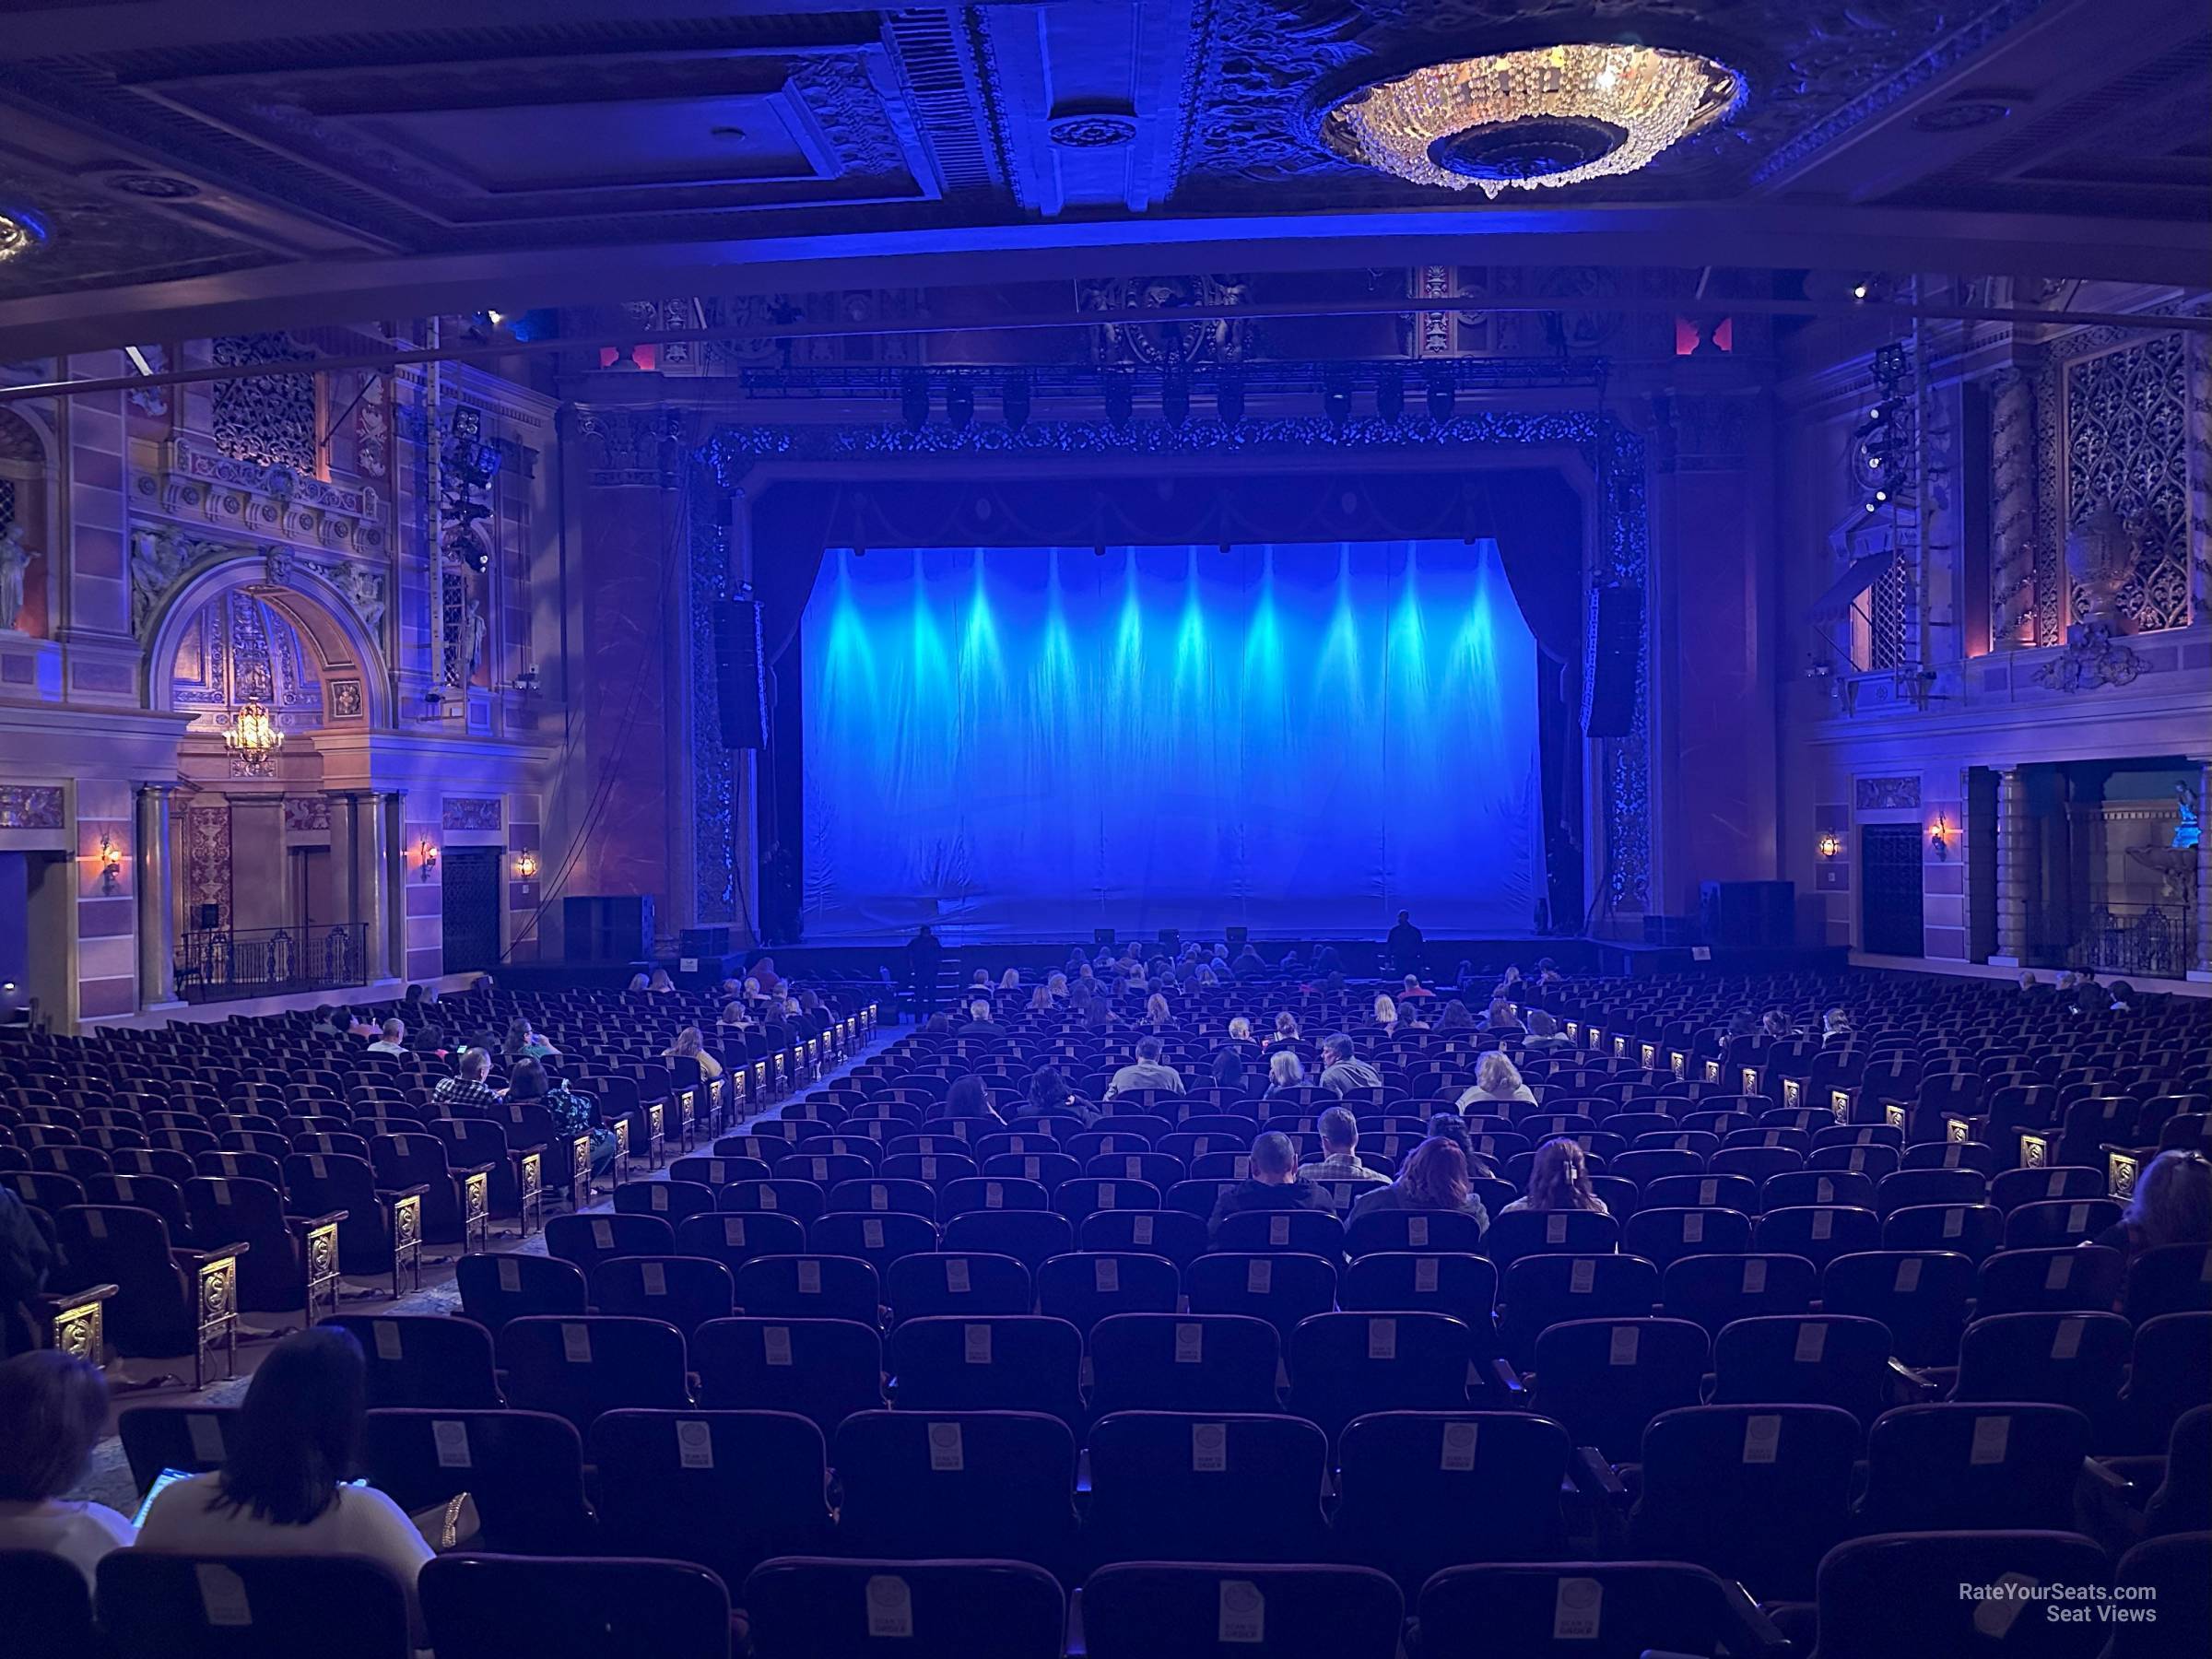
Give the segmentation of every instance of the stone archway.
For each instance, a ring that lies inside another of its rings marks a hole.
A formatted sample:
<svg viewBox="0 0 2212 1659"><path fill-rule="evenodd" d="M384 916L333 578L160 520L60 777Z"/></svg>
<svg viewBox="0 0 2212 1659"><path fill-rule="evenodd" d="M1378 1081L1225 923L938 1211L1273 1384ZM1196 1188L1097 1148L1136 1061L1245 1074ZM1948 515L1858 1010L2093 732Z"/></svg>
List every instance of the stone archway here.
<svg viewBox="0 0 2212 1659"><path fill-rule="evenodd" d="M161 598L154 614L146 662L146 695L148 708L174 711L176 664L197 618L209 601L241 589L276 612L314 651L324 699L320 724L332 729L389 729L393 720L387 677L371 623L357 608L367 603L360 594L343 591L330 578L302 566L279 548L260 557L241 556L216 560L194 571ZM381 618L382 587L377 590L373 606Z"/></svg>

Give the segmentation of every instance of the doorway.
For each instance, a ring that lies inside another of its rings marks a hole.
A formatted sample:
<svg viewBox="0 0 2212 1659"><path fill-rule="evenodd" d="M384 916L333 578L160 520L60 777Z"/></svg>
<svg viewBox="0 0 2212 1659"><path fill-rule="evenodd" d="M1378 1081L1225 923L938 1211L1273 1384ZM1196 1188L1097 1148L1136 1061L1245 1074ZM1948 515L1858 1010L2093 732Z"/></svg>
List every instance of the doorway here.
<svg viewBox="0 0 2212 1659"><path fill-rule="evenodd" d="M449 973L481 971L497 967L500 954L500 919L501 849L448 847L441 857L442 894L443 971Z"/></svg>
<svg viewBox="0 0 2212 1659"><path fill-rule="evenodd" d="M1864 881L1861 949L1871 954L1917 958L1924 955L1921 831L1917 824L1862 825L1861 830L1861 861Z"/></svg>

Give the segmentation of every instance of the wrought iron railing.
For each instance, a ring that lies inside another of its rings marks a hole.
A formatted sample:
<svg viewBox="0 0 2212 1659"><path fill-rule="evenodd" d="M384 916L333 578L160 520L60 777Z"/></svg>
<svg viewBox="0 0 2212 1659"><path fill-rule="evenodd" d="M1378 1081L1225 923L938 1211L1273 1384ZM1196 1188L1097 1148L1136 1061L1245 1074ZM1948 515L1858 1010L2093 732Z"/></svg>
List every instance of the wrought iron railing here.
<svg viewBox="0 0 2212 1659"><path fill-rule="evenodd" d="M179 941L174 966L179 995L187 1002L215 1002L367 983L366 925L359 922L299 929L219 930L188 933Z"/></svg>
<svg viewBox="0 0 2212 1659"><path fill-rule="evenodd" d="M2188 911L2146 906L2093 906L2066 957L2068 967L2095 969L2100 972L2181 979L2188 969L2191 945Z"/></svg>

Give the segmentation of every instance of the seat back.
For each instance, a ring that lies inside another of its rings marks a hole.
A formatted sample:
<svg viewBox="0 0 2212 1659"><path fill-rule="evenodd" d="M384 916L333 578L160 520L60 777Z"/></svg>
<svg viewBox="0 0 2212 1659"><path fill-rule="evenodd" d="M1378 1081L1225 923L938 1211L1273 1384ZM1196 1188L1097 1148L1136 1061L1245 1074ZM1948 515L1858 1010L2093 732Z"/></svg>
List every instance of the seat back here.
<svg viewBox="0 0 2212 1659"><path fill-rule="evenodd" d="M1187 1269L1183 1279L1190 1311L1194 1313L1235 1313L1267 1319L1286 1339L1302 1318L1334 1308L1338 1273L1330 1261L1313 1255L1267 1252L1250 1253L1218 1252L1200 1256Z"/></svg>
<svg viewBox="0 0 2212 1659"><path fill-rule="evenodd" d="M495 1373L492 1334L471 1320L438 1315L337 1315L320 1322L352 1334L367 1359L366 1398L370 1409L399 1407L442 1407L453 1409L497 1409L502 1402Z"/></svg>
<svg viewBox="0 0 2212 1659"><path fill-rule="evenodd" d="M853 1412L880 1408L884 1402L882 1346L874 1324L832 1318L739 1317L711 1322L696 1331L689 1349L700 1381L700 1406L714 1409L783 1411L808 1417L827 1437Z"/></svg>
<svg viewBox="0 0 2212 1659"><path fill-rule="evenodd" d="M584 1494L582 1445L575 1427L564 1418L535 1411L501 1409L477 1411L392 1409L369 1412L362 1436L362 1467L375 1486L411 1513L429 1510L469 1493L481 1523L481 1547L531 1553L586 1552L597 1547L593 1514Z"/></svg>
<svg viewBox="0 0 2212 1659"><path fill-rule="evenodd" d="M1067 1618L1065 1594L1050 1573L1024 1562L982 1560L911 1562L794 1557L767 1561L747 1580L743 1593L757 1659L1062 1659Z"/></svg>
<svg viewBox="0 0 2212 1659"><path fill-rule="evenodd" d="M1060 1574L1072 1571L1075 1531L1076 1441L1068 1426L1053 1416L1026 1411L944 1412L905 1409L858 1413L839 1426L832 1449L843 1492L839 1523L839 1547L864 1555L910 1559L985 1557L1026 1560Z"/></svg>
<svg viewBox="0 0 2212 1659"><path fill-rule="evenodd" d="M1273 1412L1277 1407L1281 1341L1275 1325L1263 1319L1241 1316L1161 1313L1111 1314L1090 1332L1091 1402L1095 1412Z"/></svg>
<svg viewBox="0 0 2212 1659"><path fill-rule="evenodd" d="M1475 1336L1462 1322L1437 1312L1320 1313L1305 1319L1293 1330L1288 1353L1291 1385L1288 1410L1315 1423L1334 1438L1352 1418L1372 1412L1458 1410L1466 1406L1468 1371L1477 1353Z"/></svg>
<svg viewBox="0 0 2212 1659"><path fill-rule="evenodd" d="M725 1584L738 1584L764 1559L824 1549L833 1533L827 1500L828 1466L823 1431L806 1417L789 1412L615 1410L594 1419L588 1441L591 1461L598 1472L595 1504L603 1548L607 1554L688 1560L714 1571Z"/></svg>
<svg viewBox="0 0 2212 1659"><path fill-rule="evenodd" d="M2107 1311L2119 1302L2124 1283L2125 1259L2121 1252L2104 1246L2081 1245L2066 1247L2009 1248L1989 1256L1979 1266L1975 1292L1975 1312L1981 1316L2020 1312Z"/></svg>
<svg viewBox="0 0 2212 1659"><path fill-rule="evenodd" d="M1080 1250L1143 1253L1164 1256L1182 1269L1208 1249L1206 1219L1179 1209L1164 1208L1155 1211L1135 1212L1094 1211L1081 1218L1077 1236Z"/></svg>
<svg viewBox="0 0 2212 1659"><path fill-rule="evenodd" d="M1534 1351L1538 1382L1535 1402L1535 1409L1565 1425L1579 1445L1595 1445L1611 1461L1628 1461L1635 1456L1646 1424L1662 1410L1698 1404L1710 1346L1702 1328L1687 1321L1663 1318L1574 1321L1552 1325L1538 1335Z"/></svg>
<svg viewBox="0 0 2212 1659"><path fill-rule="evenodd" d="M1504 1560L1539 1558L1559 1550L1566 1535L1559 1492L1572 1453L1567 1430L1555 1421L1524 1413L1388 1411L1354 1417L1336 1437L1341 1494L1334 1532L1343 1557L1393 1573L1409 1594L1442 1568L1470 1559Z"/></svg>
<svg viewBox="0 0 2212 1659"><path fill-rule="evenodd" d="M935 1315L1018 1315L1030 1313L1034 1302L1030 1273L1017 1258L991 1253L959 1252L932 1252L906 1255L891 1263L885 1282L893 1325L915 1317Z"/></svg>
<svg viewBox="0 0 2212 1659"><path fill-rule="evenodd" d="M117 1659L288 1659L307 1652L331 1659L408 1659L412 1653L408 1600L399 1580L382 1563L358 1557L186 1555L118 1548L100 1559L96 1606Z"/></svg>
<svg viewBox="0 0 2212 1659"><path fill-rule="evenodd" d="M1484 1246L1502 1275L1522 1255L1547 1253L1591 1254L1615 1251L1619 1240L1619 1222L1592 1211L1559 1210L1547 1212L1521 1211L1493 1216Z"/></svg>
<svg viewBox="0 0 2212 1659"><path fill-rule="evenodd" d="M2013 1403L1982 1405L1942 1403L1897 1407L1877 1418L1869 1433L1866 1484L1859 1512L1862 1531L1974 1530L2015 1523L2062 1530L2073 1524L2073 1492L2090 1446L2090 1424L2081 1414L2065 1406Z"/></svg>
<svg viewBox="0 0 2212 1659"><path fill-rule="evenodd" d="M2212 1311L2163 1314L2137 1326L2121 1424L2115 1427L2132 1448L2151 1452L2164 1446L2182 1415L2212 1396Z"/></svg>
<svg viewBox="0 0 2212 1659"><path fill-rule="evenodd" d="M1739 1594L1705 1569L1684 1563L1643 1561L1554 1561L1545 1563L1457 1565L1435 1574L1421 1589L1417 1608L1423 1651L1528 1659L1638 1659L1647 1652L1673 1654L1751 1653L1764 1652L1743 1610Z"/></svg>
<svg viewBox="0 0 2212 1659"><path fill-rule="evenodd" d="M727 1265L710 1257L673 1256L613 1257L598 1264L591 1277L591 1304L600 1313L655 1319L674 1325L688 1336L707 1320L730 1317L735 1311L735 1280Z"/></svg>
<svg viewBox="0 0 2212 1659"><path fill-rule="evenodd" d="M930 1412L1011 1410L1048 1413L1073 1424L1083 1415L1079 1388L1082 1334L1065 1321L1039 1316L932 1316L908 1320L892 1333L890 1354L900 1408Z"/></svg>
<svg viewBox="0 0 2212 1659"><path fill-rule="evenodd" d="M462 1554L440 1557L424 1565L418 1591L430 1641L441 1650L484 1659L579 1659L601 1653L653 1654L658 1659L724 1659L730 1643L730 1599L717 1576L690 1561Z"/></svg>
<svg viewBox="0 0 2212 1659"><path fill-rule="evenodd" d="M1227 1252L1289 1252L1319 1257L1334 1263L1344 1255L1345 1226L1337 1217L1323 1210L1262 1210L1241 1211L1223 1218L1214 1236L1215 1248Z"/></svg>
<svg viewBox="0 0 2212 1659"><path fill-rule="evenodd" d="M1038 1307L1041 1313L1072 1323L1087 1338L1100 1320L1122 1313L1173 1313L1181 1296L1181 1277L1174 1263L1163 1255L1086 1250L1051 1258L1040 1268L1036 1282Z"/></svg>
<svg viewBox="0 0 2212 1659"><path fill-rule="evenodd" d="M220 1467L227 1458L237 1418L236 1406L138 1406L121 1410L116 1418L117 1430L134 1479L140 1493L146 1492L163 1471L172 1469L190 1474L207 1472Z"/></svg>
<svg viewBox="0 0 2212 1659"><path fill-rule="evenodd" d="M1473 1253L1374 1252L1354 1259L1339 1279L1338 1305L1347 1312L1423 1311L1448 1314L1466 1324L1477 1342L1477 1358L1487 1358L1494 1350L1496 1339L1493 1320L1498 1277L1494 1264Z"/></svg>
<svg viewBox="0 0 2212 1659"><path fill-rule="evenodd" d="M1662 1273L1676 1261L1697 1254L1745 1254L1752 1249L1753 1223L1748 1216L1728 1209L1685 1207L1643 1207L1627 1220L1620 1246L1625 1254L1644 1258Z"/></svg>
<svg viewBox="0 0 2212 1659"><path fill-rule="evenodd" d="M1100 1419L1088 1438L1092 1493L1084 1543L1093 1562L1158 1559L1176 1560L1302 1561L1325 1559L1326 1535L1319 1500L1327 1444L1319 1427L1289 1417L1115 1412Z"/></svg>
<svg viewBox="0 0 2212 1659"><path fill-rule="evenodd" d="M735 1276L736 1304L747 1315L783 1319L830 1319L853 1321L874 1328L878 1323L883 1300L877 1268L860 1258L840 1255L759 1255L744 1263Z"/></svg>
<svg viewBox="0 0 2212 1659"><path fill-rule="evenodd" d="M1131 1562L1102 1567L1085 1584L1083 1601L1086 1652L1093 1659L1216 1659L1226 1642L1265 1644L1258 1650L1280 1659L1393 1659L1398 1651L1405 1606L1399 1587L1382 1573L1359 1566L1272 1566Z"/></svg>
<svg viewBox="0 0 2212 1659"><path fill-rule="evenodd" d="M1955 1362L1959 1335L1964 1324L1977 1272L1972 1259L1959 1253L1885 1249L1841 1256L1830 1264L1820 1281L1823 1311L1874 1319L1890 1331L1891 1353L1908 1365L1947 1366Z"/></svg>
<svg viewBox="0 0 2212 1659"><path fill-rule="evenodd" d="M601 1411L620 1408L677 1408L688 1405L685 1337L674 1325L653 1319L594 1315L580 1318L530 1316L509 1321L495 1339L508 1399L515 1407L557 1413L584 1430Z"/></svg>
<svg viewBox="0 0 2212 1659"><path fill-rule="evenodd" d="M1521 1257L1505 1269L1500 1336L1506 1356L1524 1370L1531 1362L1539 1334L1552 1324L1577 1319L1641 1318L1651 1315L1659 1296L1659 1274L1650 1262L1630 1254L1571 1255L1547 1253Z"/></svg>
<svg viewBox="0 0 2212 1659"><path fill-rule="evenodd" d="M652 1215L618 1214L559 1215L546 1219L545 1237L548 1255L575 1264L588 1282L600 1263L619 1256L672 1255L677 1252L673 1227L667 1220Z"/></svg>
<svg viewBox="0 0 2212 1659"><path fill-rule="evenodd" d="M97 1650L91 1589L77 1563L65 1556L42 1550L0 1550L0 1606L7 1608L9 1653L18 1659L82 1659Z"/></svg>
<svg viewBox="0 0 2212 1659"><path fill-rule="evenodd" d="M1714 1340L1715 1405L1793 1404L1823 1406L1848 1411L1860 1423L1869 1423L1881 1412L1888 1398L1890 1333L1875 1320L1843 1315L1805 1313L1750 1317L1724 1325Z"/></svg>
<svg viewBox="0 0 2212 1659"><path fill-rule="evenodd" d="M1961 1595L1959 1587L2012 1582L2025 1588L2051 1586L2088 1589L2109 1583L2111 1567L2101 1548L2088 1539L2065 1531L1960 1530L1936 1535L1861 1536L1837 1546L1821 1564L1817 1584L1818 1659L1892 1659L1901 1653L2000 1654L2021 1659L2093 1659L2112 1632L2100 1623L2053 1622L2042 1617L2041 1604L2025 1599L1999 1603Z"/></svg>
<svg viewBox="0 0 2212 1659"><path fill-rule="evenodd" d="M588 1309L588 1284L577 1265L556 1258L509 1252L494 1254L474 1253L462 1256L454 1267L464 1316L494 1334L512 1318L533 1315L582 1315Z"/></svg>
<svg viewBox="0 0 2212 1659"><path fill-rule="evenodd" d="M1950 1397L1961 1401L2034 1401L2073 1406L2089 1419L2094 1431L2111 1425L2135 1335L2123 1318L2108 1312L2026 1312L1977 1316L1966 1328L1960 1342L1958 1378Z"/></svg>

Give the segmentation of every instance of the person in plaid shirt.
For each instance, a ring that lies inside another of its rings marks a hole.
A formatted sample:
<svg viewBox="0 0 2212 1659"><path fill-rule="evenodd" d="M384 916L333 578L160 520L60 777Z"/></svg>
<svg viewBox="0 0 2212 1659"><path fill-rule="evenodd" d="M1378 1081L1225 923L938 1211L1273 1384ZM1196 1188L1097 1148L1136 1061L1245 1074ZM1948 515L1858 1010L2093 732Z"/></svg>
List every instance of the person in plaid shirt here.
<svg viewBox="0 0 2212 1659"><path fill-rule="evenodd" d="M1367 1182L1388 1182L1391 1178L1364 1165L1357 1152L1358 1131L1355 1114L1340 1106L1329 1108L1320 1115L1317 1124L1324 1154L1320 1159L1302 1165L1299 1172L1300 1178L1310 1182L1341 1180Z"/></svg>
<svg viewBox="0 0 2212 1659"><path fill-rule="evenodd" d="M463 1109L483 1109L498 1102L499 1095L488 1081L490 1065L490 1053L484 1048L469 1048L462 1051L458 1059L456 1075L441 1080L434 1090L433 1099L438 1106Z"/></svg>

